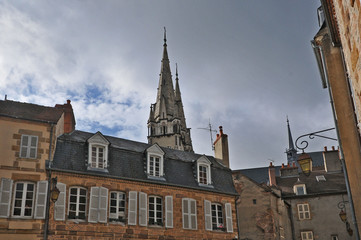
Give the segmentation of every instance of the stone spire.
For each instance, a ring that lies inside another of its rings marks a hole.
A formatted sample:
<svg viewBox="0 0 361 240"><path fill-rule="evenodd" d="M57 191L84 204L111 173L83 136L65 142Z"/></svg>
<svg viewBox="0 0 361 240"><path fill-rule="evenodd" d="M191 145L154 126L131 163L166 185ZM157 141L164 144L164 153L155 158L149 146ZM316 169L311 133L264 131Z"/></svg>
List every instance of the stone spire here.
<svg viewBox="0 0 361 240"><path fill-rule="evenodd" d="M289 145L287 149L286 148L287 159L288 163L296 162L297 158L297 151L294 146L293 140L290 128L288 117L287 116L287 121L288 135Z"/></svg>
<svg viewBox="0 0 361 240"><path fill-rule="evenodd" d="M161 68L157 93L156 103L152 104L148 121L148 142L151 144L156 143L164 147L168 147L181 150L193 152L192 143L190 135L190 130L186 125L179 85L178 73L178 69L176 65L176 86L175 91L173 85L171 71L168 57L167 46L166 31L164 27L164 35L163 54L161 64Z"/></svg>

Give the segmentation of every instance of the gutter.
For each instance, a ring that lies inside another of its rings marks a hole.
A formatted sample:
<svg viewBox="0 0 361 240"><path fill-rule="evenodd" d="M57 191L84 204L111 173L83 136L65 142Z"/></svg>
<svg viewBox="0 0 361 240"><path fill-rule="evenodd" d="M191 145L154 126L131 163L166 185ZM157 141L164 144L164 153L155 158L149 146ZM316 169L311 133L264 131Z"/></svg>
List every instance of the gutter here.
<svg viewBox="0 0 361 240"><path fill-rule="evenodd" d="M325 69L325 57L323 53L322 47L316 44L316 42L312 40L311 45L313 49L318 49L321 57L324 74L327 83L330 101L335 127L336 132L339 145L340 145L340 159L344 173L344 175L346 186L348 199L350 204L350 208L353 222L356 234L356 240L360 240L357 221L355 215L354 207L353 202L352 196L349 184L348 176L344 158L342 142L340 137L337 119L336 116L334 104L333 99L331 92L331 87L328 76L327 72ZM344 61L341 47L337 47L341 49L340 50L343 62L343 65L345 68ZM349 89L350 87L348 81L347 82Z"/></svg>

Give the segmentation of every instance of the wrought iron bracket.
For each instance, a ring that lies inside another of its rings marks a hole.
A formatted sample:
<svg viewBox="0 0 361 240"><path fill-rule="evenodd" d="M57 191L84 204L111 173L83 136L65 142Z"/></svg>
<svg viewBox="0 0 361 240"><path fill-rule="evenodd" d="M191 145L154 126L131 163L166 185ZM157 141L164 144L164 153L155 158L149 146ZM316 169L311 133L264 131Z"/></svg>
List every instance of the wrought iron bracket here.
<svg viewBox="0 0 361 240"><path fill-rule="evenodd" d="M296 147L304 152L304 148L305 150L307 148L309 144L308 141L304 140L302 140L299 144L298 142L301 138L306 137L307 137L308 135L309 139L313 139L316 137L318 137L331 140L337 141L337 139L335 138L330 137L322 135L319 134L325 132L333 130L336 128L329 128L327 129L326 129L310 133L305 134L298 137L295 142Z"/></svg>

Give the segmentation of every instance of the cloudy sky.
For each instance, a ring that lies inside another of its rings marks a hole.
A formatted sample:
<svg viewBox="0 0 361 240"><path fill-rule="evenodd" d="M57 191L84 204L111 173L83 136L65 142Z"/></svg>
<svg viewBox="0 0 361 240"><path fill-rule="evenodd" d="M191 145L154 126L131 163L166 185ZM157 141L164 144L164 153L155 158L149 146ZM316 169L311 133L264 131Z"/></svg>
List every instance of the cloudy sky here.
<svg viewBox="0 0 361 240"><path fill-rule="evenodd" d="M282 0L241 0L237 1L189 0L176 1L170 0L141 1L135 0L123 1L7 1L1 0L0 5L0 95L3 100L5 93L10 100L34 103L49 106L66 103L66 99L71 99L77 122L76 129L93 132L100 131L105 134L143 142L147 141L147 122L150 104L155 102L163 46L163 26L167 28L168 50L173 76L175 72L175 63L178 63L179 78L187 124L192 130L193 146L196 152L212 155L209 132L199 129L208 127L209 120L216 130L221 124L228 135L232 169L268 166L270 159L280 164L286 161L285 150L288 144L286 122L287 114L290 120L294 141L298 135L334 126L327 90L322 88L316 62L309 42L318 31L318 24L316 10L320 4L317 0L296 1ZM312 141L308 151L322 150L323 145L333 146L335 142L325 142L318 139Z"/></svg>

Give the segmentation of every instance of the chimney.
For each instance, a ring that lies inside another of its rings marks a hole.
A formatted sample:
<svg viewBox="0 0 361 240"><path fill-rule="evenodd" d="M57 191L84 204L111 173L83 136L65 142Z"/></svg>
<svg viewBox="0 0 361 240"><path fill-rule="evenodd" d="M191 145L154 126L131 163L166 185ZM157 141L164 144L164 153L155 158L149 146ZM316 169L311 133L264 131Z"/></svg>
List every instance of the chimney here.
<svg viewBox="0 0 361 240"><path fill-rule="evenodd" d="M280 173L281 177L293 176L297 176L299 175L298 170L298 168L294 162L291 167L289 163L286 167L283 163L281 168L280 170Z"/></svg>
<svg viewBox="0 0 361 240"><path fill-rule="evenodd" d="M221 163L229 168L229 159L228 140L228 135L223 133L223 129L221 125L219 128L219 134L217 134L217 137L214 143L215 158L217 158Z"/></svg>
<svg viewBox="0 0 361 240"><path fill-rule="evenodd" d="M67 100L67 103L62 105L60 104L56 104L55 107L58 108L62 109L64 114L64 133L70 133L75 130L75 126L76 124L72 106L71 104L71 100Z"/></svg>
<svg viewBox="0 0 361 240"><path fill-rule="evenodd" d="M324 149L325 150L323 153L324 165L326 173L327 172L342 171L341 160L340 162L339 153L337 149L336 151L334 146L332 146L332 150L328 151L326 146Z"/></svg>
<svg viewBox="0 0 361 240"><path fill-rule="evenodd" d="M275 168L272 163L271 161L268 169L269 171L268 170L269 174L269 184L270 186L274 186L278 185L276 183Z"/></svg>

